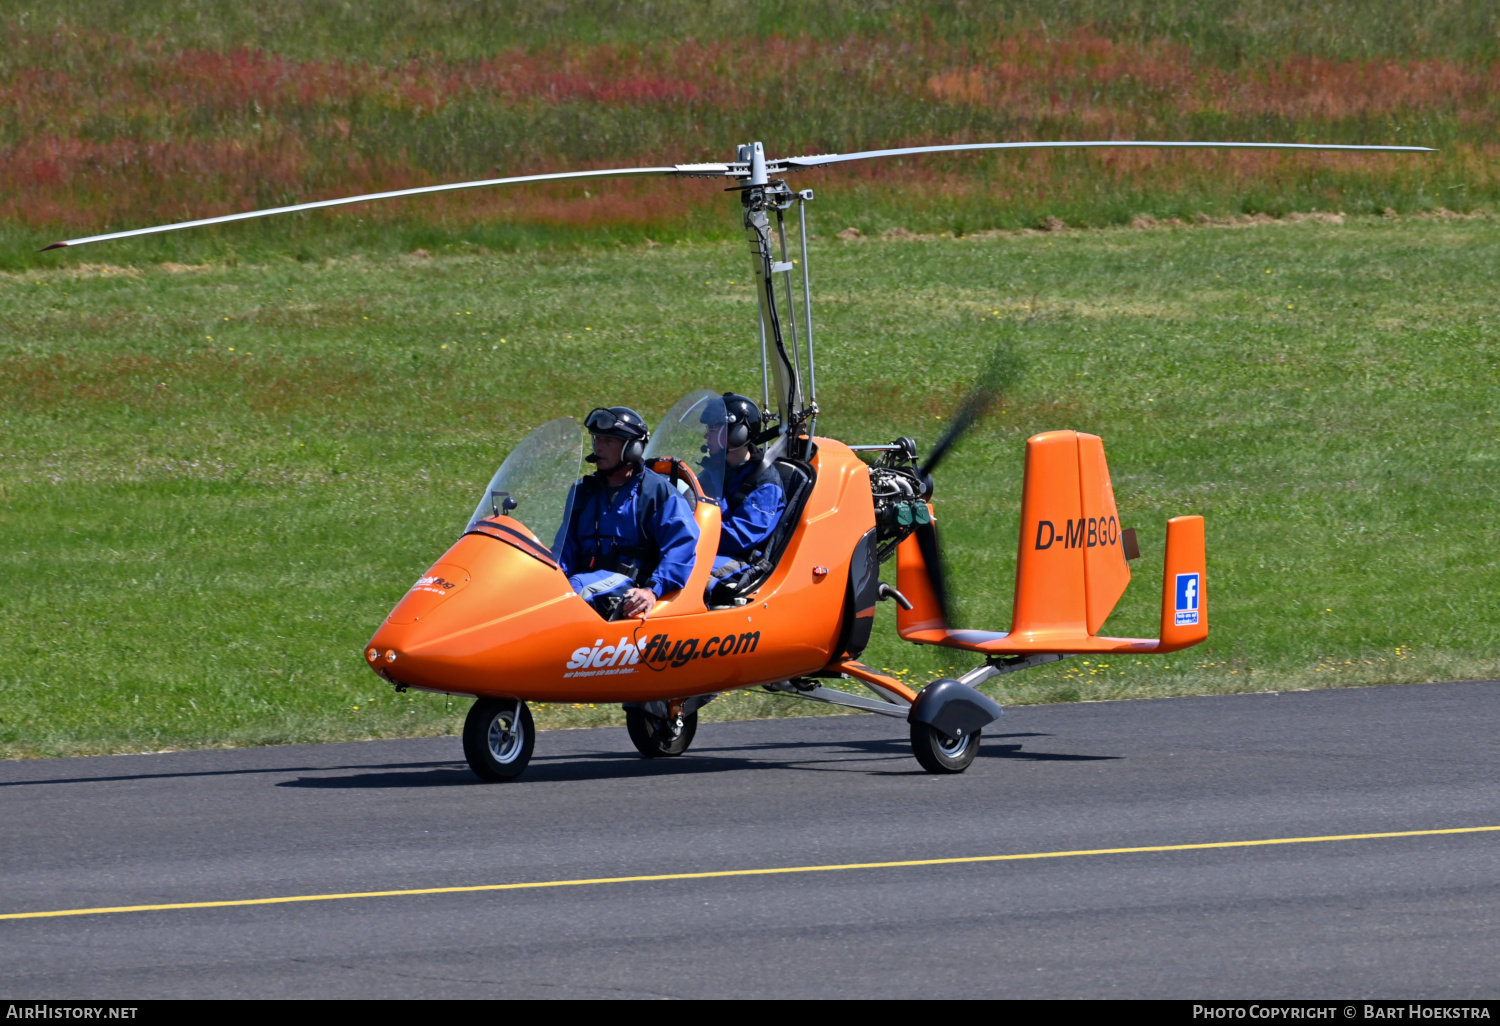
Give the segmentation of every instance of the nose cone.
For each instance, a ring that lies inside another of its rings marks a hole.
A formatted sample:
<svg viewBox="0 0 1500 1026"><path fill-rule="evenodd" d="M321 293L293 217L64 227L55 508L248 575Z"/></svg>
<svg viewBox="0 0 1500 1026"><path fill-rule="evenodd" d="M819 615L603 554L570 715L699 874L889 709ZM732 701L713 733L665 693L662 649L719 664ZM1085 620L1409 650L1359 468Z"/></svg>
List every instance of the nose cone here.
<svg viewBox="0 0 1500 1026"><path fill-rule="evenodd" d="M364 657L373 670L392 682L433 690L475 694L504 693L501 684L553 630L571 627L590 610L575 594L560 570L504 541L477 533L465 536L413 585L366 646Z"/></svg>

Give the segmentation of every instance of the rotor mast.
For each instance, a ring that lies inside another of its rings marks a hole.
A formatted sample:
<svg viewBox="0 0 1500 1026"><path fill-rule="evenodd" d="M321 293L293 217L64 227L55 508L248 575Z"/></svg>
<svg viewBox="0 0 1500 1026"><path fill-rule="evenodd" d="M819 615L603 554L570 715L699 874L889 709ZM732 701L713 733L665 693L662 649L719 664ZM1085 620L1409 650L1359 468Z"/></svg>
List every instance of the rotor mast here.
<svg viewBox="0 0 1500 1026"><path fill-rule="evenodd" d="M757 286L761 324L764 332L763 351L769 362L768 392L772 392L788 455L804 460L811 448L810 423L818 413L815 400L809 403L804 398L799 362L796 316L791 280L793 265L787 258L783 215L795 198L810 199L810 193L798 198L782 180L769 178L763 145L759 142L739 146L738 160L748 167L745 183L739 186L743 210L743 222ZM776 286L777 274L784 275L785 321L791 334L789 351ZM772 239L771 212L775 212L780 246L780 260ZM809 370L812 365L810 322L807 326ZM804 228L803 245L804 291L807 283ZM810 298L803 296L808 318L811 312Z"/></svg>

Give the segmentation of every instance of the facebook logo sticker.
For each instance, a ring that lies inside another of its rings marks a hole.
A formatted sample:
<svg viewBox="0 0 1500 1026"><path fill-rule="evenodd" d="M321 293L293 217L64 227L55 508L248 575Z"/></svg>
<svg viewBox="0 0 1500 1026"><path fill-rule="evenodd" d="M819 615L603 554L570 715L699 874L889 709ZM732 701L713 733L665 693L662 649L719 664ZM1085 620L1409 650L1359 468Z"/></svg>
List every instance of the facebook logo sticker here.
<svg viewBox="0 0 1500 1026"><path fill-rule="evenodd" d="M1194 625L1199 624L1200 578L1199 573L1176 574L1175 626Z"/></svg>

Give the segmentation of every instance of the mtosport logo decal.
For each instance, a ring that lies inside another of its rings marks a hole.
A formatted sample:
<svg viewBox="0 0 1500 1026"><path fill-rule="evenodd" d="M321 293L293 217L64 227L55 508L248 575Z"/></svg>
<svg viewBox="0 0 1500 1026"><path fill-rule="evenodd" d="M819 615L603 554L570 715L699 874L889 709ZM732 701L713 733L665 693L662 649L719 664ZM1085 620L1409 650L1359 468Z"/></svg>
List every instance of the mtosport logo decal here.
<svg viewBox="0 0 1500 1026"><path fill-rule="evenodd" d="M446 594L458 585L441 576L431 575L419 579L410 590L414 592L419 591L440 594Z"/></svg>

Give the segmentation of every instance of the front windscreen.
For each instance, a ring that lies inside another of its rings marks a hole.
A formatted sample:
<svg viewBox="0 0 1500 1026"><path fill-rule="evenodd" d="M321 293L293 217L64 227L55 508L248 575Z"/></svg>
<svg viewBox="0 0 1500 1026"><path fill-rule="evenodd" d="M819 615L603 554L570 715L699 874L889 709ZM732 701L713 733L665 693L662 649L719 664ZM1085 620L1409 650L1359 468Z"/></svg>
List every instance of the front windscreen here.
<svg viewBox="0 0 1500 1026"><path fill-rule="evenodd" d="M690 393L679 400L663 418L654 432L646 450L647 458L672 458L683 462L695 472L707 496L719 498L722 493L725 469L725 406L720 394L704 389Z"/></svg>
<svg viewBox="0 0 1500 1026"><path fill-rule="evenodd" d="M570 418L558 418L539 427L519 443L502 464L494 476L470 519L468 529L482 519L503 515L514 517L527 527L545 545L551 545L562 524L569 490L581 474L585 435L580 425Z"/></svg>

